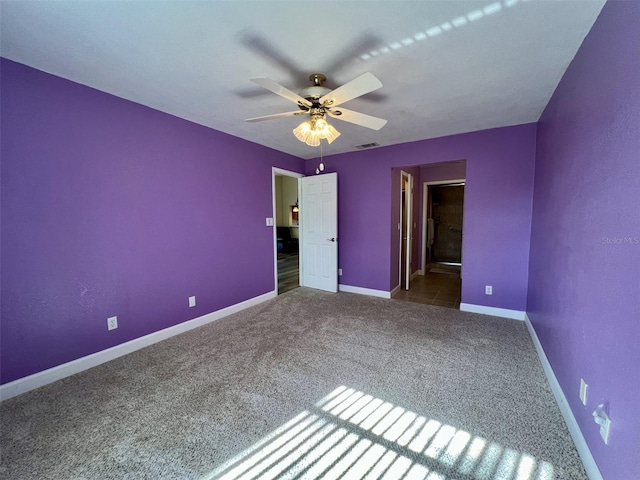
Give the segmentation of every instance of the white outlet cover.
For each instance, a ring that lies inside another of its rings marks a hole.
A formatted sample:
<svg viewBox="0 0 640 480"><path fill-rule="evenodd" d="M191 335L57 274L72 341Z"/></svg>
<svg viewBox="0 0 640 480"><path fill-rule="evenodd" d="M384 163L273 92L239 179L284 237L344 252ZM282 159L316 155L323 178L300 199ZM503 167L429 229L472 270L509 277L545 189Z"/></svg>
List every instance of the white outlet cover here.
<svg viewBox="0 0 640 480"><path fill-rule="evenodd" d="M605 420L604 424L600 425L600 434L605 444L608 445L609 443L610 430L611 422L610 418L605 414Z"/></svg>
<svg viewBox="0 0 640 480"><path fill-rule="evenodd" d="M580 394L579 392L580 399L583 405L587 405L587 391L588 385L585 381L585 380L581 378L580 387Z"/></svg>
<svg viewBox="0 0 640 480"><path fill-rule="evenodd" d="M272 217L267 217L266 220L266 226L272 226L274 225L274 221Z"/></svg>
<svg viewBox="0 0 640 480"><path fill-rule="evenodd" d="M599 418L595 421L600 424L600 429L599 429L602 440L607 445L609 444L609 440L611 421L609 417L606 412L602 411L599 414Z"/></svg>
<svg viewBox="0 0 640 480"><path fill-rule="evenodd" d="M196 306L196 297L194 296L190 296L189 299L189 307L193 307Z"/></svg>
<svg viewBox="0 0 640 480"><path fill-rule="evenodd" d="M113 316L115 317L109 317L107 320L107 324L109 332L110 331L118 328L117 317L118 316Z"/></svg>
<svg viewBox="0 0 640 480"><path fill-rule="evenodd" d="M342 276L342 270L340 267L338 270L338 276Z"/></svg>
<svg viewBox="0 0 640 480"><path fill-rule="evenodd" d="M488 285L486 286L485 287L485 294L488 295L492 295L492 286Z"/></svg>
<svg viewBox="0 0 640 480"><path fill-rule="evenodd" d="M601 404L596 407L593 413L593 417L596 424L600 425L600 434L605 444L609 445L609 439L611 422L610 418L605 410L605 404Z"/></svg>

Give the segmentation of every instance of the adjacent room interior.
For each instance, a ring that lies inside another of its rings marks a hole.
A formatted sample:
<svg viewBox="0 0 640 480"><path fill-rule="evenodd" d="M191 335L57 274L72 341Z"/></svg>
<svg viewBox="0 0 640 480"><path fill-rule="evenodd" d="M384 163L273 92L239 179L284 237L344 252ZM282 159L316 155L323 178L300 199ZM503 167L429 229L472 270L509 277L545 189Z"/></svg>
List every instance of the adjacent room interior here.
<svg viewBox="0 0 640 480"><path fill-rule="evenodd" d="M462 255L464 204L464 188L466 172L466 164L465 160L421 165L417 167L401 167L400 213L402 237L400 245L400 273L399 286L392 290L392 298L448 308L459 308L461 303L462 281ZM407 180L414 184L413 189L407 187Z"/></svg>
<svg viewBox="0 0 640 480"><path fill-rule="evenodd" d="M0 474L3 478L358 479L463 480L640 479L640 355L639 342L640 188L640 2L608 0L561 2L502 0L485 2L1 2L0 83Z"/></svg>
<svg viewBox="0 0 640 480"><path fill-rule="evenodd" d="M277 263L278 294L282 294L295 288L299 287L299 219L298 178L285 175L275 175L275 207Z"/></svg>

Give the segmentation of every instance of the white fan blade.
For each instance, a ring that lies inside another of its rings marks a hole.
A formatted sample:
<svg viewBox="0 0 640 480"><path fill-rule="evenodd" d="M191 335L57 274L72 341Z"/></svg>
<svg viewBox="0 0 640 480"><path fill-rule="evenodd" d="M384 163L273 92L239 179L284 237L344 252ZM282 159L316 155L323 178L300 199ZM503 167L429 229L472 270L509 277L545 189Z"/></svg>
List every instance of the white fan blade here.
<svg viewBox="0 0 640 480"><path fill-rule="evenodd" d="M300 103L308 107L312 106L310 102L304 98L284 87L272 80L266 77L258 77L250 79L250 80L266 89L271 91L295 103Z"/></svg>
<svg viewBox="0 0 640 480"><path fill-rule="evenodd" d="M383 86L379 79L369 72L367 72L327 94L319 99L319 103L324 105L327 102L326 106L333 107L378 89Z"/></svg>
<svg viewBox="0 0 640 480"><path fill-rule="evenodd" d="M330 115L334 118L369 128L374 130L378 130L384 126L387 122L387 120L357 112L345 109L341 107L334 111L330 110L327 110Z"/></svg>
<svg viewBox="0 0 640 480"><path fill-rule="evenodd" d="M256 122L281 118L287 117L304 114L308 114L309 113L301 110L286 112L282 113L246 119L247 122Z"/></svg>

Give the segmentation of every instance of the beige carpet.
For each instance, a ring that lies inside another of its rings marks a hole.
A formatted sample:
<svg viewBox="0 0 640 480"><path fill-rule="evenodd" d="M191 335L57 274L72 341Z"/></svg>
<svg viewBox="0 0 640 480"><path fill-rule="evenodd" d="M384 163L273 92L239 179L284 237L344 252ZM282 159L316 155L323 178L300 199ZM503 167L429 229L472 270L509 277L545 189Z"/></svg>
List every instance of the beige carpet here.
<svg viewBox="0 0 640 480"><path fill-rule="evenodd" d="M2 426L0 477L10 479L205 479L309 478L502 479L587 479L552 395L524 323L431 306L348 294L328 294L300 287L273 300L3 403L0 408Z"/></svg>

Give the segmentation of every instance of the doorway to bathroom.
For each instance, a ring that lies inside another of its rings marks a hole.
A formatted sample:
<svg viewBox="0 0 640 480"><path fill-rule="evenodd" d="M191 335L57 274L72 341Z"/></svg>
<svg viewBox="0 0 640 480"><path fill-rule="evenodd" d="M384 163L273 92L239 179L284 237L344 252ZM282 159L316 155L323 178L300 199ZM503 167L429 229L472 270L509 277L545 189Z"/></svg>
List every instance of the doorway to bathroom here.
<svg viewBox="0 0 640 480"><path fill-rule="evenodd" d="M462 262L463 212L464 200L464 183L428 186L429 196L428 201L430 205L430 217L433 221L430 230L431 235L429 249L429 263L442 264L461 266Z"/></svg>
<svg viewBox="0 0 640 480"><path fill-rule="evenodd" d="M399 197L399 216L392 216L393 231L397 227L400 257L398 272L399 280L397 287L392 288L392 298L396 299L458 309L462 298L463 260L463 237L464 205L466 182L466 159L398 168L393 179L393 184L399 184L392 194ZM407 188L409 174L413 177L415 189ZM407 205L413 198L411 213L407 213ZM405 282L409 272L410 284ZM411 252L408 263L406 252Z"/></svg>

